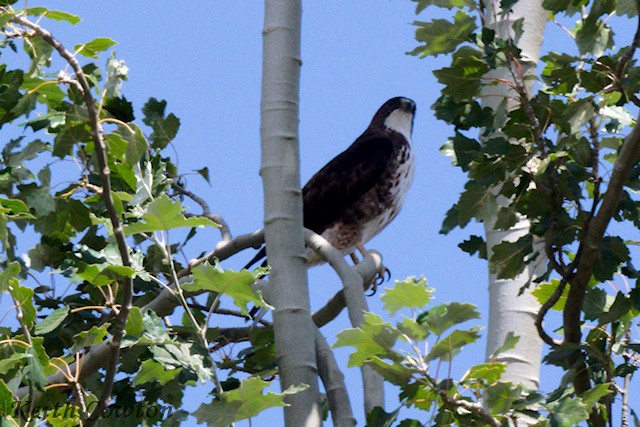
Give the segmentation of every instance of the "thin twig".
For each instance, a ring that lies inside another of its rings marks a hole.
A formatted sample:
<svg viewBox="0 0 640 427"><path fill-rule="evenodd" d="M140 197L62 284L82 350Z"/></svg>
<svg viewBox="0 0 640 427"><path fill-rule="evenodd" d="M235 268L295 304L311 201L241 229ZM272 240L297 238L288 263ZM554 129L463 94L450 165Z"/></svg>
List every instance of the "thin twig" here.
<svg viewBox="0 0 640 427"><path fill-rule="evenodd" d="M233 238L227 223L221 215L212 213L208 204L204 199L183 187L181 185L174 181L171 187L179 193L188 197L197 203L201 207L203 212L199 216L208 218L218 224L223 241L229 241ZM196 216L192 214L185 214L185 217Z"/></svg>
<svg viewBox="0 0 640 427"><path fill-rule="evenodd" d="M620 83L623 77L628 62L632 59L634 54L640 43L640 3L636 1L636 6L637 16L638 22L635 34L631 44L628 49L625 53L620 59L616 68L615 76L618 83Z"/></svg>
<svg viewBox="0 0 640 427"><path fill-rule="evenodd" d="M547 313L558 301L563 293L568 282L567 277L563 277L556 289L549 299L542 304L535 319L535 325L539 335L544 342L553 347L561 346L562 342L556 340L546 333L542 324Z"/></svg>

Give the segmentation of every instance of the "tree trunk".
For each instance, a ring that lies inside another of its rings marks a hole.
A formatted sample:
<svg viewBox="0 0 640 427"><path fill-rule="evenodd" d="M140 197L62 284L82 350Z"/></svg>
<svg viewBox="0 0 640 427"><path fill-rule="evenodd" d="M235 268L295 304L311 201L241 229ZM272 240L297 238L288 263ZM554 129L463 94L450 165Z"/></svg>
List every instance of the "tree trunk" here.
<svg viewBox="0 0 640 427"><path fill-rule="evenodd" d="M541 305L528 291L533 289L533 284L520 296L519 291L530 280L545 271L546 261L542 244L538 243L533 249L541 252L535 262L531 264L517 277L509 280L497 280L495 273L490 273L489 285L490 299L490 310L486 356L488 360L503 343L509 331L521 338L514 349L499 354L496 361L508 363L508 368L502 379L536 389L539 385L540 354L542 342L533 323ZM524 32L517 44L526 60L521 63L524 75L534 73L539 57L548 12L543 9L541 0L521 0L515 4L512 12L506 15L500 15L498 0L485 0L486 14L485 26L496 31L496 37L505 39L514 37L511 27L516 20L524 17ZM526 218L520 218L517 224L505 231L493 230L495 219L486 222L485 227L488 255L490 260L493 247L503 241L514 241L529 232L530 224ZM500 83L483 86L482 104L495 109L503 99L517 99L518 95L508 85ZM494 82L498 79L514 81L511 73L507 68L492 71L488 77ZM531 79L526 86L528 94L532 89Z"/></svg>
<svg viewBox="0 0 640 427"><path fill-rule="evenodd" d="M263 60L261 118L261 136L262 162L260 172L263 180L265 237L266 246L270 267L270 293L275 310L273 315L276 349L282 389L306 383L310 388L302 392L288 396L285 401L291 406L285 407L285 425L292 427L321 425L321 412L318 385L315 340L315 328L311 320L308 293L303 232L302 201L300 185L298 131L298 111L300 68L300 44L301 0L266 0L263 36Z"/></svg>

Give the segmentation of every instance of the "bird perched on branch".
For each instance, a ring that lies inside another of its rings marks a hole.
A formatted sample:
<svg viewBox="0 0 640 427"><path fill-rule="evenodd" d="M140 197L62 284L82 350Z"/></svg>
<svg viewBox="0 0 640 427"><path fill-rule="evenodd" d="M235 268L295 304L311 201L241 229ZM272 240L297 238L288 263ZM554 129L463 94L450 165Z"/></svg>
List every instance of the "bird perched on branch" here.
<svg viewBox="0 0 640 427"><path fill-rule="evenodd" d="M416 105L410 98L396 97L385 102L375 114L367 129L352 145L333 159L312 177L302 190L304 227L320 235L345 255L349 254L357 262L355 255L356 248L364 256L365 252L364 245L390 223L399 213L413 179L414 171L414 161L411 138ZM264 246L245 268L249 268L267 255ZM309 264L314 265L323 262L317 254L308 251Z"/></svg>

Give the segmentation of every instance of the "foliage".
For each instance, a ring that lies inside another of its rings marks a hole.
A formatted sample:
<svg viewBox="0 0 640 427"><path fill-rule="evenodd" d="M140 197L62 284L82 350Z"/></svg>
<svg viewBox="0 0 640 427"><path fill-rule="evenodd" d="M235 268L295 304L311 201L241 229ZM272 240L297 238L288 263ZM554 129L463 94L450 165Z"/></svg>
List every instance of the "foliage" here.
<svg viewBox="0 0 640 427"><path fill-rule="evenodd" d="M0 23L2 30L0 77L0 127L21 129L22 136L3 143L0 167L0 291L12 299L15 320L0 327L0 414L5 425L42 421L55 426L90 424L93 417L119 411L134 415L125 418L127 425L175 425L189 415L181 410L185 389L198 383L214 383L214 398L194 413L199 422L221 425L211 412L224 407L226 423L253 416L265 408L283 405L283 396L303 390L303 386L279 394L263 392L273 374L273 346L266 328L247 329L243 335L230 339L224 327L210 327L212 319L224 315L246 321L246 303L265 305L263 299L250 288L266 270L233 272L222 268L215 253L195 256L187 264L175 255L202 250L188 246L195 234L214 231L222 225L204 201L184 188L185 181L165 149L175 143L181 121L166 110L167 102L151 98L142 108L142 125L135 119L133 106L120 91L129 71L124 62L111 53L104 68L89 60L99 60L116 42L104 37L76 45L70 52L39 25L26 20L28 16L67 22L74 25L81 21L77 16L41 7L20 11L7 6L0 8ZM233 357L217 351L233 340L255 342ZM187 213L183 201L187 196L203 208L204 214ZM31 248L24 247L32 230L37 237ZM208 169L197 171L208 180ZM167 317L179 305L178 315ZM207 298L195 298L206 291Z"/></svg>
<svg viewBox="0 0 640 427"><path fill-rule="evenodd" d="M350 358L350 365L359 366L368 365L378 372L384 379L400 388L400 407L390 413L380 410L371 413L366 421L368 426L390 425L398 421L401 407L413 408L430 414L427 422L404 418L398 426L455 425L467 426L506 425L513 418L525 419L538 426L573 426L587 418L591 407L598 399L610 393L606 384L593 389L588 396L574 397L570 389L556 395L545 396L535 390L528 390L522 386L500 380L507 364L493 361L470 367L459 380L452 378L445 364L453 365L461 356L479 337L479 327L461 328L466 323L480 317L474 306L468 304L450 303L431 305L433 289L427 288L425 279L410 278L405 281L398 282L381 297L386 307L394 303L396 293L401 292L407 298L403 307L395 306L388 312L391 316L399 309L411 313L409 317L402 317L394 323L384 320L378 314L368 313L361 327L340 332L335 346L351 346L356 349ZM499 352L511 351L518 339L511 336ZM424 301L425 306L417 307L412 301Z"/></svg>
<svg viewBox="0 0 640 427"><path fill-rule="evenodd" d="M491 265L498 278L514 278L527 264L544 256L548 258L546 273L535 281L541 283L535 293L543 306L536 322L541 336L552 348L545 360L568 370L557 393L567 394L572 382L583 401L593 383L595 391L609 386L615 395L626 390L611 384L620 379L628 382L638 366L637 336L630 334L639 314L637 282L639 275L633 264L637 241L624 236L633 235L640 224L640 201L637 196L640 185L640 136L635 132L640 69L633 58L640 41L640 32L623 31L637 22L639 4L632 1L543 1L555 24L567 30L560 51L549 51L540 60L538 77L531 61L517 46L523 29L521 20L514 21L509 35L502 38L485 26L484 17L491 12L478 2L416 0L418 13L431 6L449 8L453 22L441 19L416 23L416 38L421 45L409 53L422 57L451 53L451 65L434 72L443 88L433 107L437 117L453 126L453 134L441 150L469 177L457 203L448 212L442 226L442 234L473 221L494 221L495 230L507 230L523 217L531 222L531 232L514 242L505 241L492 248ZM563 341L554 340L541 326L550 307L563 311ZM496 108L489 108L479 98L490 95L492 85L510 84L512 97L495 101ZM464 251L486 257L486 244L480 236L474 236L460 245ZM613 401L613 395L601 394L585 409L599 413ZM617 277L629 285L610 295L610 281ZM508 13L516 1L501 1L502 13ZM549 410L563 412L571 407L560 403ZM544 254L536 253L534 242L542 242ZM568 24L566 17L579 13L577 22ZM588 327L585 339L581 331Z"/></svg>

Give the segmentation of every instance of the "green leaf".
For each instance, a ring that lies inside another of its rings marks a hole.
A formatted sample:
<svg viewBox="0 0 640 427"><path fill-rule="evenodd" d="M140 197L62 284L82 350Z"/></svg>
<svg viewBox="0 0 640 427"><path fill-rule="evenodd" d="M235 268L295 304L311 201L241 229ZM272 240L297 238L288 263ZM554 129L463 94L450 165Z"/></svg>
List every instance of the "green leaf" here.
<svg viewBox="0 0 640 427"><path fill-rule="evenodd" d="M57 21L65 21L75 25L81 21L81 18L75 15L66 12L54 10L50 10L44 7L34 7L26 9L27 15L36 16L44 16L50 19Z"/></svg>
<svg viewBox="0 0 640 427"><path fill-rule="evenodd" d="M416 7L416 14L418 14L424 10L427 7L432 5L435 6L448 9L459 8L467 7L472 9L476 7L475 1L471 0L411 0L418 3Z"/></svg>
<svg viewBox="0 0 640 427"><path fill-rule="evenodd" d="M560 281L556 279L551 279L551 283L545 283L539 284L536 288L531 291L531 293L537 300L541 304L546 303L551 297L559 285ZM555 310L560 311L564 310L567 298L569 286L565 286L562 294L558 300L551 309Z"/></svg>
<svg viewBox="0 0 640 427"><path fill-rule="evenodd" d="M20 306L22 313L22 322L29 330L34 325L36 318L36 311L33 302L33 297L34 293L33 289L18 285L13 285L10 292L16 304Z"/></svg>
<svg viewBox="0 0 640 427"><path fill-rule="evenodd" d="M411 339L415 341L421 341L428 337L430 333L429 328L425 325L419 323L409 318L404 317L402 322L396 325L398 330L402 333L406 335Z"/></svg>
<svg viewBox="0 0 640 427"><path fill-rule="evenodd" d="M82 413L81 409L69 403L65 408L60 410L46 411L46 417L47 425L54 427L73 427L82 425L81 415ZM90 403L92 395L85 397ZM74 411L70 408L76 409Z"/></svg>
<svg viewBox="0 0 640 427"><path fill-rule="evenodd" d="M43 335L53 331L66 319L69 313L69 306L64 306L57 309L47 316L46 318L36 325L35 330L36 335Z"/></svg>
<svg viewBox="0 0 640 427"><path fill-rule="evenodd" d="M515 348L521 337L515 335L512 331L508 332L503 344L495 350L491 357L494 359L500 354Z"/></svg>
<svg viewBox="0 0 640 427"><path fill-rule="evenodd" d="M54 108L60 105L60 104L66 96L65 92L60 87L57 80L46 81L40 78L30 77L23 80L22 88L38 95L38 100Z"/></svg>
<svg viewBox="0 0 640 427"><path fill-rule="evenodd" d="M490 187L476 185L471 182L467 189L461 194L460 199L457 205L458 217L458 222L460 226L466 225L473 217L480 221L485 221L496 216L498 206L495 200L495 196L492 192Z"/></svg>
<svg viewBox="0 0 640 427"><path fill-rule="evenodd" d="M85 123L76 123L65 125L61 132L60 132L54 137L53 155L61 158L62 159L66 156L71 154L74 146L81 143L91 141L91 135Z"/></svg>
<svg viewBox="0 0 640 427"><path fill-rule="evenodd" d="M622 293L623 292L618 292L614 301L609 310L602 315L599 319L599 325L602 325L615 322L620 320L623 316L627 314L632 307L632 303L629 297Z"/></svg>
<svg viewBox="0 0 640 427"><path fill-rule="evenodd" d="M600 20L594 21L588 20L578 21L578 23L572 32L575 36L578 48L581 55L591 55L597 58L603 55L606 50L613 47L613 33L610 26Z"/></svg>
<svg viewBox="0 0 640 427"><path fill-rule="evenodd" d="M598 287L589 287L586 292L584 300L583 309L584 315L586 320L595 320L599 318L610 303L608 295L606 291ZM566 299L566 291L562 296Z"/></svg>
<svg viewBox="0 0 640 427"><path fill-rule="evenodd" d="M84 44L74 46L74 51L79 54L89 58L98 59L98 53L104 51L118 43L113 40L108 38L101 37Z"/></svg>
<svg viewBox="0 0 640 427"><path fill-rule="evenodd" d="M371 367L388 382L398 386L402 386L408 383L411 379L414 371L400 363L392 362L388 362L376 356L374 356L367 361L367 365Z"/></svg>
<svg viewBox="0 0 640 427"><path fill-rule="evenodd" d="M367 414L366 419L366 427L391 427L397 419L400 409L399 408L392 412L388 413L381 407L377 406L372 411Z"/></svg>
<svg viewBox="0 0 640 427"><path fill-rule="evenodd" d="M18 277L21 270L20 263L16 261L13 261L8 264L4 270L0 271L0 292L6 292L10 287L17 286L19 282Z"/></svg>
<svg viewBox="0 0 640 427"><path fill-rule="evenodd" d="M593 118L596 110L592 100L588 98L586 99L581 99L575 102L569 104L563 115L564 121L565 119L570 126L570 132L575 133L590 120Z"/></svg>
<svg viewBox="0 0 640 427"><path fill-rule="evenodd" d="M0 415L5 416L14 414L15 403L13 395L7 386L4 380L0 379Z"/></svg>
<svg viewBox="0 0 640 427"><path fill-rule="evenodd" d="M393 350L393 346L400 335L400 331L392 327L390 323L382 321L381 317L373 313L365 313L365 321L357 328L353 328L342 331L337 334L337 340L333 347L339 347L350 346L355 348L357 351L350 355L348 366L361 366L372 357L377 356L388 358L395 358L396 354Z"/></svg>
<svg viewBox="0 0 640 427"><path fill-rule="evenodd" d="M106 98L112 98L119 97L123 80L127 80L128 68L123 60L117 60L115 53L113 50L107 62L107 77L104 88ZM126 122L133 120L133 112L129 110L130 106L126 106L126 99L122 98L125 102L120 104L125 108L126 118L131 120L123 120Z"/></svg>
<svg viewBox="0 0 640 427"><path fill-rule="evenodd" d="M7 357L0 359L0 375L5 375L10 371L23 364L24 360L31 356L26 353L22 352L20 353L14 353Z"/></svg>
<svg viewBox="0 0 640 427"><path fill-rule="evenodd" d="M4 28L15 16L15 13L5 10L0 17L0 28Z"/></svg>
<svg viewBox="0 0 640 427"><path fill-rule="evenodd" d="M128 141L127 149L125 155L125 159L128 164L133 165L137 164L148 148L148 143L141 130L136 124L130 124L130 127L134 130L133 134L125 129L119 129L124 139Z"/></svg>
<svg viewBox="0 0 640 427"><path fill-rule="evenodd" d="M452 139L453 147L455 154L455 164L460 167L464 171L469 171L471 162L479 156L482 156L482 149L479 143L475 139L471 139L466 137L457 131L455 135Z"/></svg>
<svg viewBox="0 0 640 427"><path fill-rule="evenodd" d="M493 247L493 253L490 266L493 273L496 273L498 279L508 279L513 278L519 274L525 268L525 259L533 250L532 242L534 241L531 233L520 237L516 242L504 241L498 244Z"/></svg>
<svg viewBox="0 0 640 427"><path fill-rule="evenodd" d="M125 327L126 334L132 336L137 337L143 334L144 330L144 326L143 317L140 308L136 306L132 307L127 319Z"/></svg>
<svg viewBox="0 0 640 427"><path fill-rule="evenodd" d="M47 380L41 363L39 359L38 355L33 347L29 347L26 352L28 356L27 361L28 371L26 377L27 381L31 386L40 391L44 391L44 388L47 384Z"/></svg>
<svg viewBox="0 0 640 427"><path fill-rule="evenodd" d="M638 13L637 8L637 4L635 0L617 0L616 15L622 15L626 16L630 18L635 17Z"/></svg>
<svg viewBox="0 0 640 427"><path fill-rule="evenodd" d="M243 314L248 315L247 304L252 304L264 307L269 307L267 303L262 299L261 293L257 293L253 291L251 286L255 283L256 277L246 269L238 272L228 270L223 271L207 263L198 266L193 269L194 281L193 283L182 285L182 289L188 292L195 292L203 290L217 292L231 297L236 305L240 308Z"/></svg>
<svg viewBox="0 0 640 427"><path fill-rule="evenodd" d="M115 282L124 278L131 278L135 276L137 272L134 268L126 266L116 265L111 265L107 263L100 264L84 264L76 271L75 275L79 278L88 282L96 286L104 286Z"/></svg>
<svg viewBox="0 0 640 427"><path fill-rule="evenodd" d="M216 223L207 218L201 218L197 217L185 218L182 213L183 209L181 205L178 201L172 201L165 193L150 203L147 207L147 212L141 217L139 222L137 222L125 225L124 230L127 235L165 230L181 227L192 227L209 226L218 227Z"/></svg>
<svg viewBox="0 0 640 427"><path fill-rule="evenodd" d="M515 386L510 383L499 382L492 385L486 389L486 404L492 415L504 414L509 412L512 408L514 402L520 398L520 392Z"/></svg>
<svg viewBox="0 0 640 427"><path fill-rule="evenodd" d="M479 259L487 259L487 244L482 237L478 236L470 236L468 240L463 241L462 243L458 244L458 247L470 255L474 255L477 251Z"/></svg>
<svg viewBox="0 0 640 427"><path fill-rule="evenodd" d="M584 392L580 397L583 403L589 411L593 409L595 405L596 405L600 402L602 398L614 392L611 388L611 383L603 383L595 385L590 389Z"/></svg>
<svg viewBox="0 0 640 427"><path fill-rule="evenodd" d="M480 336L479 331L480 327L475 327L468 330L455 330L450 334L439 341L432 347L430 352L426 355L425 360L430 361L438 359L445 361L450 361L454 356L460 352L463 347L476 341Z"/></svg>
<svg viewBox="0 0 640 427"><path fill-rule="evenodd" d="M437 336L441 335L448 329L472 319L480 318L479 313L474 305L466 303L462 303L452 302L454 303L444 304L431 308L426 314L419 317L418 322L428 326L429 330Z"/></svg>
<svg viewBox="0 0 640 427"><path fill-rule="evenodd" d="M588 419L589 413L583 402L578 398L565 397L557 401L548 404L549 413L549 417L552 426L574 426L579 425L581 421Z"/></svg>
<svg viewBox="0 0 640 427"><path fill-rule="evenodd" d="M220 394L211 404L204 403L192 414L196 419L198 424L205 423L211 427L226 427L235 422L255 416L264 410L273 407L278 407L285 406L284 399L285 396L298 393L307 389L308 385L293 386L284 391L280 394L272 393L263 394L263 391L270 383L255 377L251 377L242 381L239 388Z"/></svg>
<svg viewBox="0 0 640 427"><path fill-rule="evenodd" d="M482 83L482 79L489 69L480 52L471 47L463 46L453 54L452 66L448 68L443 68L439 70L435 70L434 73L440 83L446 86L442 91L443 95L448 95L457 101L467 100L475 98L479 93Z"/></svg>
<svg viewBox="0 0 640 427"><path fill-rule="evenodd" d="M468 383L472 383L480 381L488 385L496 384L500 379L502 375L506 370L508 364L502 363L483 363L485 364L476 365L470 368L464 375L461 382ZM473 387L478 389L479 386Z"/></svg>
<svg viewBox="0 0 640 427"><path fill-rule="evenodd" d="M573 0L543 0L543 7L547 10L557 13L564 12L570 15L577 13L580 10L575 6L580 3Z"/></svg>
<svg viewBox="0 0 640 427"><path fill-rule="evenodd" d="M210 184L210 180L209 169L208 167L205 167L195 171L196 172L205 179L206 182Z"/></svg>
<svg viewBox="0 0 640 427"><path fill-rule="evenodd" d="M131 102L126 99L123 95L122 97L115 97L107 98L104 104L103 108L112 116L116 119L121 121L125 123L131 122L135 119L133 111L133 106Z"/></svg>
<svg viewBox="0 0 640 427"><path fill-rule="evenodd" d="M408 54L418 55L422 58L431 55L436 56L440 54L444 54L454 52L459 45L469 41L473 33L477 28L474 17L460 10L454 15L454 23L444 19L435 19L430 22L423 22L417 21L413 23L417 27L415 37L418 42L423 42L425 45L418 46Z"/></svg>
<svg viewBox="0 0 640 427"><path fill-rule="evenodd" d="M150 98L148 102L143 106L142 111L145 116L143 122L152 128L154 132L149 136L152 143L152 147L163 149L169 142L175 138L180 125L179 119L171 113L165 118L166 100L159 101L154 98Z"/></svg>
<svg viewBox="0 0 640 427"><path fill-rule="evenodd" d="M110 323L106 323L100 326L94 326L89 330L80 332L73 337L74 343L72 351L75 352L79 351L87 347L91 347L101 343L108 335L108 328L110 327Z"/></svg>
<svg viewBox="0 0 640 427"><path fill-rule="evenodd" d="M392 315L402 308L418 308L423 307L428 304L431 299L434 289L426 287L426 279L423 277L420 278L410 277L403 281L396 281L393 288L389 289L382 295L381 299L384 305L384 309Z"/></svg>
<svg viewBox="0 0 640 427"><path fill-rule="evenodd" d="M170 369L163 365L151 359L147 359L140 365L140 369L136 374L132 385L136 386L150 382L157 383L160 385L165 385L170 381L176 378L183 368L174 368Z"/></svg>
<svg viewBox="0 0 640 427"><path fill-rule="evenodd" d="M625 244L623 239L617 236L605 236L600 244L598 257L594 263L593 268L593 275L597 281L602 282L610 280L620 267L621 264L630 260L629 250Z"/></svg>
<svg viewBox="0 0 640 427"><path fill-rule="evenodd" d="M193 351L198 349L191 343L172 343L159 346L152 346L151 351L155 360L169 369L173 367L181 367L194 373L204 383L213 378L213 373L211 369L205 365L203 355Z"/></svg>
<svg viewBox="0 0 640 427"><path fill-rule="evenodd" d="M34 159L41 153L50 149L50 145L38 139L37 139L27 144L25 148L19 151L11 151L5 152L3 149L3 155L6 165L15 167L22 165L26 161ZM8 143L5 147L6 151L9 147L11 143ZM19 142L19 140L14 140L15 142Z"/></svg>

